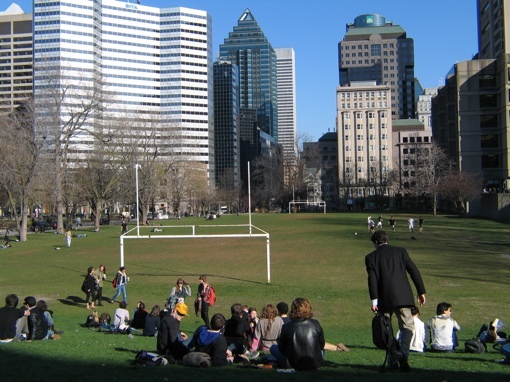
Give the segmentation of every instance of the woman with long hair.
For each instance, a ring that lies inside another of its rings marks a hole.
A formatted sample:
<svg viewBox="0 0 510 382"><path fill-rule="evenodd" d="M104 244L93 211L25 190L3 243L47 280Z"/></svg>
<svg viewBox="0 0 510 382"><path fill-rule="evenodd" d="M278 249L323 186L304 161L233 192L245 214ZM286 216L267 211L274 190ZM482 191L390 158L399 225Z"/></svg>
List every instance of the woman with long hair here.
<svg viewBox="0 0 510 382"><path fill-rule="evenodd" d="M253 351L260 350L268 352L271 346L277 344L283 324L283 320L278 314L277 308L271 304L266 304L263 308L261 317L255 329L253 341L251 349Z"/></svg>
<svg viewBox="0 0 510 382"><path fill-rule="evenodd" d="M184 278L178 278L176 284L172 289L169 296L167 306L170 311L174 309L176 304L180 302L184 302L185 298L191 296L191 288L189 284L182 279Z"/></svg>
<svg viewBox="0 0 510 382"><path fill-rule="evenodd" d="M95 290L96 280L94 276L94 269L91 265L91 267L89 267L84 282L82 286L82 290L86 295L86 308L89 309L95 309L94 300L95 302ZM89 305L89 300L91 303L91 305Z"/></svg>
<svg viewBox="0 0 510 382"><path fill-rule="evenodd" d="M101 306L103 305L101 301L102 301L103 280L106 280L106 270L105 266L101 264L98 269L94 271L94 276L96 280L96 292L95 301L97 300L98 304L96 305Z"/></svg>
<svg viewBox="0 0 510 382"><path fill-rule="evenodd" d="M160 324L160 316L161 310L159 306L160 305L155 305L147 316L145 320L145 324L143 330L143 335L146 336L157 336Z"/></svg>
<svg viewBox="0 0 510 382"><path fill-rule="evenodd" d="M208 316L210 304L209 301L210 290L210 286L207 282L207 276L202 274L199 278L198 295L196 303L196 313L201 312L201 317L208 329L210 328L209 315Z"/></svg>

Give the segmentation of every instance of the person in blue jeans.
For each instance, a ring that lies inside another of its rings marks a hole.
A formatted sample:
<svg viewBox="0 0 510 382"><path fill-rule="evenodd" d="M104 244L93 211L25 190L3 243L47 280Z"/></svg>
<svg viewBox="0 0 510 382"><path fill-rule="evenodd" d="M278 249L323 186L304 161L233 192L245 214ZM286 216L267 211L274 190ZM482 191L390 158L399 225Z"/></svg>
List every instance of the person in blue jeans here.
<svg viewBox="0 0 510 382"><path fill-rule="evenodd" d="M127 298L126 287L128 280L129 282L129 277L127 277L125 267L123 266L119 268L119 270L116 275L116 293L112 299L111 298L110 303L114 303L117 297L119 297L122 292L123 297L123 301L127 303Z"/></svg>

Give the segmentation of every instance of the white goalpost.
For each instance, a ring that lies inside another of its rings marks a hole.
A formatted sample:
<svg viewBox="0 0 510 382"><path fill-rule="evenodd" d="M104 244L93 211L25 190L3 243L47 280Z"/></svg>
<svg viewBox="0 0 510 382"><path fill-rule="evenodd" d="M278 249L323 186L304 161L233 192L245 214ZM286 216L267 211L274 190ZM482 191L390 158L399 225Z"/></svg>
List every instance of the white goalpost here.
<svg viewBox="0 0 510 382"><path fill-rule="evenodd" d="M156 228L189 228L191 233L183 235L160 235L156 234L150 235L141 235L138 216L139 212L138 205L138 170L139 166L135 164L136 178L136 186L137 204L136 202L137 214L136 227L124 234L120 236L120 267L125 265L124 240L133 240L170 239L196 239L219 238L259 238L266 237L266 243L267 282L271 283L270 254L270 234L253 225L252 226L251 214L250 165L248 162L248 186L249 220L249 224L227 225L175 225L159 226ZM218 227L246 227L249 233L231 234L196 234L196 229L210 229ZM136 235L128 235L134 231ZM254 230L259 233L253 233Z"/></svg>

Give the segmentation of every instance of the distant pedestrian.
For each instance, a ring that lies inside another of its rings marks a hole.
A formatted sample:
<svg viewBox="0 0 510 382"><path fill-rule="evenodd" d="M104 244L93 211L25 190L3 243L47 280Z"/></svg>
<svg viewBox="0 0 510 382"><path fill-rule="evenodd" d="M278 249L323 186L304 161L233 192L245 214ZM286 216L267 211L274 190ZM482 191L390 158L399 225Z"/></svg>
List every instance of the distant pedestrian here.
<svg viewBox="0 0 510 382"><path fill-rule="evenodd" d="M420 216L418 221L419 223L419 231L420 233L423 232L423 228L424 220L422 216Z"/></svg>
<svg viewBox="0 0 510 382"><path fill-rule="evenodd" d="M71 242L72 236L71 228L69 227L68 227L65 233L66 246L69 247L71 246Z"/></svg>
<svg viewBox="0 0 510 382"><path fill-rule="evenodd" d="M409 232L413 233L414 231L414 220L411 216L408 220L409 226Z"/></svg>
<svg viewBox="0 0 510 382"><path fill-rule="evenodd" d="M127 233L127 223L126 219L123 219L121 223L121 234L123 235Z"/></svg>
<svg viewBox="0 0 510 382"><path fill-rule="evenodd" d="M129 277L127 277L126 272L125 266L121 266L119 270L116 275L116 293L110 301L110 303L114 303L116 298L122 293L123 297L123 302L127 302L127 297L126 286L129 281Z"/></svg>

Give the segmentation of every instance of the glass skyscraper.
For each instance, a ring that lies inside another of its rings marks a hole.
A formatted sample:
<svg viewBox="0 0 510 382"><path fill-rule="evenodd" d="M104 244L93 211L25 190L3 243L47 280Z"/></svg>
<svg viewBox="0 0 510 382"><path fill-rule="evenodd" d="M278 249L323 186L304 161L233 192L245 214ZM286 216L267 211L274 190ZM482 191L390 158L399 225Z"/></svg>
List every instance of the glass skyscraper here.
<svg viewBox="0 0 510 382"><path fill-rule="evenodd" d="M103 114L90 116L80 135L75 137L73 151L78 156L94 149L94 138L90 132L98 126L105 126L121 118L127 119L137 126L133 134L154 132L161 155L207 164L209 175L213 177L214 161L213 143L212 62L212 21L206 11L178 7L174 8L156 8L134 3L111 0L72 0L60 1L34 0L34 92L37 99L45 96L49 87L61 86L65 82L72 85L77 93L69 95L69 106L79 101L84 92L95 88L109 95ZM44 74L49 66L57 71L60 84L52 84ZM65 120L66 109L59 110Z"/></svg>
<svg viewBox="0 0 510 382"><path fill-rule="evenodd" d="M265 132L277 141L278 136L277 89L277 59L275 51L250 11L246 9L239 19L238 24L220 46L220 58L233 63L239 67L240 91L240 137L241 159L241 178L245 183L247 178L246 164L260 154L260 135L257 130Z"/></svg>
<svg viewBox="0 0 510 382"><path fill-rule="evenodd" d="M227 61L219 61L214 63L214 99L215 111L214 115L215 161L215 173L216 185L221 189L228 190L238 189L239 185L239 86L238 66Z"/></svg>

